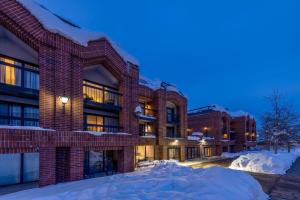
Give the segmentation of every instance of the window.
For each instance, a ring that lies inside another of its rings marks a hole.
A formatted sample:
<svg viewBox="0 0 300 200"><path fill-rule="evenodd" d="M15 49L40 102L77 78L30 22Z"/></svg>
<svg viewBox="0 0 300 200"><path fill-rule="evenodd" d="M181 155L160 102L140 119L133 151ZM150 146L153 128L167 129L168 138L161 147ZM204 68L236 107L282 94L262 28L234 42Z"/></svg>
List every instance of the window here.
<svg viewBox="0 0 300 200"><path fill-rule="evenodd" d="M98 84L88 81L84 81L83 84L83 92L85 100L92 101L92 102L108 104L118 106L120 105L120 98L121 94L117 92L119 91L118 90L114 88L103 86L105 85Z"/></svg>
<svg viewBox="0 0 300 200"><path fill-rule="evenodd" d="M119 121L118 117L109 117L105 116L97 115L86 114L85 121L85 129L89 131L104 132L116 132L120 131L119 122Z"/></svg>
<svg viewBox="0 0 300 200"><path fill-rule="evenodd" d="M0 102L0 125L21 126L39 126L39 111L37 107L21 105L22 104L16 104L6 103Z"/></svg>
<svg viewBox="0 0 300 200"><path fill-rule="evenodd" d="M174 138L181 137L179 136L181 135L177 134L176 129L174 126L168 126L167 129L167 137Z"/></svg>
<svg viewBox="0 0 300 200"><path fill-rule="evenodd" d="M19 153L17 154L0 154L0 186L7 185L23 183L28 182L37 181L39 178L39 153Z"/></svg>
<svg viewBox="0 0 300 200"><path fill-rule="evenodd" d="M178 148L169 148L168 151L168 159L179 160L180 156L179 153L180 153L180 149Z"/></svg>
<svg viewBox="0 0 300 200"><path fill-rule="evenodd" d="M173 123L175 120L175 109L173 108L167 108L167 123Z"/></svg>
<svg viewBox="0 0 300 200"><path fill-rule="evenodd" d="M84 169L85 175L87 178L101 176L112 174L116 173L118 170L118 158L117 151L112 151L108 150L110 151L89 151L85 152L85 158Z"/></svg>
<svg viewBox="0 0 300 200"><path fill-rule="evenodd" d="M6 58L6 57L0 55L0 83L10 85L27 88L30 89L38 90L39 88L39 77L38 68L35 66L23 63L10 58Z"/></svg>
<svg viewBox="0 0 300 200"><path fill-rule="evenodd" d="M186 150L186 157L188 160L198 158L200 158L200 151L198 147L187 147Z"/></svg>
<svg viewBox="0 0 300 200"><path fill-rule="evenodd" d="M154 151L154 146L148 145L144 145L146 146L140 145L142 146L136 146L135 150L136 162L137 163L143 161L153 161L154 159L155 149Z"/></svg>
<svg viewBox="0 0 300 200"><path fill-rule="evenodd" d="M204 156L207 157L211 157L212 155L212 148L210 147L204 147Z"/></svg>

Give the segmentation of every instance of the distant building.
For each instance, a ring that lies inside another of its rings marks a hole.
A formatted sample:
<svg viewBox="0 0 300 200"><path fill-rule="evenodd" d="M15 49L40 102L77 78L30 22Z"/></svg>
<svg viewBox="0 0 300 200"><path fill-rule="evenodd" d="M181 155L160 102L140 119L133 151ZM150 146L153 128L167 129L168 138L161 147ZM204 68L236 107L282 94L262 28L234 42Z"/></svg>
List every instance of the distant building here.
<svg viewBox="0 0 300 200"><path fill-rule="evenodd" d="M236 152L247 149L256 145L256 124L255 120L251 115L247 113L242 111L234 112L230 112L226 109L220 106L212 105L214 106L208 106L197 109L192 110L188 112L188 127L190 130L190 132L202 132L204 136L204 140L201 144L201 151L202 155L206 157L213 156L218 156L222 154L222 152Z"/></svg>

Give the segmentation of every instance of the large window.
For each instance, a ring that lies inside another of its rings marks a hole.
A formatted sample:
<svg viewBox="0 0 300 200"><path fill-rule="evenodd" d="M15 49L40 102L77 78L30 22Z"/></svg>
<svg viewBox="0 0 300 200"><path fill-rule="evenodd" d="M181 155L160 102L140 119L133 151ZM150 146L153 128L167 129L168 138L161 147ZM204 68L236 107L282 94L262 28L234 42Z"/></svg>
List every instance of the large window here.
<svg viewBox="0 0 300 200"><path fill-rule="evenodd" d="M94 177L108 175L116 173L118 170L118 162L117 151L89 151L85 152L85 158L84 169L86 178L90 177Z"/></svg>
<svg viewBox="0 0 300 200"><path fill-rule="evenodd" d="M175 114L175 108L167 108L167 123L171 123L175 122L176 117Z"/></svg>
<svg viewBox="0 0 300 200"><path fill-rule="evenodd" d="M112 117L97 115L85 114L85 128L87 131L106 132L116 132L120 131L119 123L119 119L116 117Z"/></svg>
<svg viewBox="0 0 300 200"><path fill-rule="evenodd" d="M96 103L107 104L116 106L120 106L120 100L121 94L117 92L119 91L117 89L106 86L88 81L84 81L83 84L83 92L85 100L91 101Z"/></svg>
<svg viewBox="0 0 300 200"><path fill-rule="evenodd" d="M22 104L14 104L10 103L0 102L0 125L21 126L39 126L39 111L37 107L21 105Z"/></svg>
<svg viewBox="0 0 300 200"><path fill-rule="evenodd" d="M0 83L10 85L16 86L24 88L38 90L39 88L39 76L38 67L34 65L15 60L15 59L8 58L0 55Z"/></svg>
<svg viewBox="0 0 300 200"><path fill-rule="evenodd" d="M0 154L0 186L5 185L15 184L28 182L37 181L39 178L39 154L37 153L21 153L23 154L17 153L19 154Z"/></svg>
<svg viewBox="0 0 300 200"><path fill-rule="evenodd" d="M200 158L200 151L199 147L186 147L186 157L188 160L193 159Z"/></svg>
<svg viewBox="0 0 300 200"><path fill-rule="evenodd" d="M152 161L156 158L153 157L155 157L155 153L154 146L148 145L142 145L140 146L136 146L135 150L136 162L137 163L143 161Z"/></svg>
<svg viewBox="0 0 300 200"><path fill-rule="evenodd" d="M168 159L179 160L180 158L180 148L168 148Z"/></svg>

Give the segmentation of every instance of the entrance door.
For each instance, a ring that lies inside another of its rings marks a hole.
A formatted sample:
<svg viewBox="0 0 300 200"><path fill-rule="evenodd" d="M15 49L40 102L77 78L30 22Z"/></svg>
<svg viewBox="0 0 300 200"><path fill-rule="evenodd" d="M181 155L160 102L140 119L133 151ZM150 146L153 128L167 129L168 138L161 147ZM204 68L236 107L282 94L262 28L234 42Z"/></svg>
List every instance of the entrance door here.
<svg viewBox="0 0 300 200"><path fill-rule="evenodd" d="M69 148L65 147L58 147L60 148L56 148L56 182L65 182L69 180L69 175L70 157L70 153Z"/></svg>
<svg viewBox="0 0 300 200"><path fill-rule="evenodd" d="M207 157L211 157L212 155L212 148L210 147L204 147L204 156Z"/></svg>
<svg viewBox="0 0 300 200"><path fill-rule="evenodd" d="M169 148L168 151L168 159L179 160L180 156L180 149L178 148Z"/></svg>

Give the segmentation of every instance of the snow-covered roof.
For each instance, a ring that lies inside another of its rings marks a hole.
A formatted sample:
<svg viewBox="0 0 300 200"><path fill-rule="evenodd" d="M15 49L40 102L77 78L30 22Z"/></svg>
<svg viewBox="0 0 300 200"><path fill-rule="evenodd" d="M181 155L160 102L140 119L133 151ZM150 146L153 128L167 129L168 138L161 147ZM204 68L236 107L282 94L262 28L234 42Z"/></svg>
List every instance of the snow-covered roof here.
<svg viewBox="0 0 300 200"><path fill-rule="evenodd" d="M94 32L80 28L80 27L66 20L55 14L42 5L33 0L16 0L21 4L41 23L44 28L53 33L56 33L64 37L73 41L73 42L83 46L87 46L88 42L97 40L104 39L108 40L113 47L126 62L129 62L135 65L139 65L138 61L133 57L123 50L106 35L104 33Z"/></svg>
<svg viewBox="0 0 300 200"><path fill-rule="evenodd" d="M167 83L163 81L159 80L152 80L144 76L140 76L139 80L139 84L149 88L153 90L164 89L168 90L166 91L171 91L176 92L181 95L184 96L182 92L180 90L179 91L175 85Z"/></svg>
<svg viewBox="0 0 300 200"><path fill-rule="evenodd" d="M234 118L248 116L251 118L255 118L249 113L241 110L235 111L228 111L230 110L226 108L217 104L213 104L205 107L202 107L198 109L194 109L189 111L188 114L196 114L204 112L202 111L210 110L218 112L222 112L226 113L232 117Z"/></svg>

